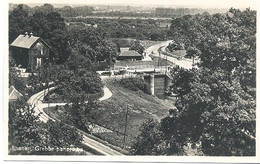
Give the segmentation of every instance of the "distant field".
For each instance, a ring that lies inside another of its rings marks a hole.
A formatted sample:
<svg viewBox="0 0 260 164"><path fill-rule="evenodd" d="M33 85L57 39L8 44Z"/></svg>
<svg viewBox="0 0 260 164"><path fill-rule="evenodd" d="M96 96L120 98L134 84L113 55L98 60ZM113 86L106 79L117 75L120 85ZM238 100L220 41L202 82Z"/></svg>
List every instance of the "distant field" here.
<svg viewBox="0 0 260 164"><path fill-rule="evenodd" d="M148 19L157 20L170 20L173 18L171 17L135 17L119 16L78 16L74 18L88 18L103 19L137 19L150 20Z"/></svg>
<svg viewBox="0 0 260 164"><path fill-rule="evenodd" d="M130 38L113 38L114 41L120 43L118 44L122 47L131 47L136 39ZM151 46L156 45L154 44L158 44L165 41L160 41L144 40L140 40L141 45L146 49Z"/></svg>

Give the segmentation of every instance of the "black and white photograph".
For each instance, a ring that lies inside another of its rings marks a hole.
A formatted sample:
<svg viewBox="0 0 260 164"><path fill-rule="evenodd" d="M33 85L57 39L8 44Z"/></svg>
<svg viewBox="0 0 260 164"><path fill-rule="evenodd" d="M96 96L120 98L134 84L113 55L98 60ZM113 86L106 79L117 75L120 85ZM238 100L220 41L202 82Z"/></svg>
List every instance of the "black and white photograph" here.
<svg viewBox="0 0 260 164"><path fill-rule="evenodd" d="M257 82L256 78L257 52L257 6L258 2L250 0L166 0L162 1L150 0L141 1L111 0L81 0L77 1L61 0L10 0L5 3L6 27L4 31L6 35L4 57L4 97L4 151L7 160L86 161L157 161L161 162L186 161L190 162L197 161L210 162L223 161L256 163L259 159L259 137L257 115Z"/></svg>

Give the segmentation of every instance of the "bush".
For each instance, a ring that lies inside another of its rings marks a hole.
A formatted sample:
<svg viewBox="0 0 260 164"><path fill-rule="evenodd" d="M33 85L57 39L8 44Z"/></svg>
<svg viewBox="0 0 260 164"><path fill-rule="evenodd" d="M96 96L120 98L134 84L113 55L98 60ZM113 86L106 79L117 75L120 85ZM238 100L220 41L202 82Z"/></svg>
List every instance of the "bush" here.
<svg viewBox="0 0 260 164"><path fill-rule="evenodd" d="M147 94L151 94L149 87L149 86L143 79L139 78L135 78L129 77L130 78L125 78L121 79L119 83L124 87L134 91L136 91L140 90Z"/></svg>
<svg viewBox="0 0 260 164"><path fill-rule="evenodd" d="M101 75L106 76L110 76L112 73L109 71L104 71L106 72L102 72Z"/></svg>

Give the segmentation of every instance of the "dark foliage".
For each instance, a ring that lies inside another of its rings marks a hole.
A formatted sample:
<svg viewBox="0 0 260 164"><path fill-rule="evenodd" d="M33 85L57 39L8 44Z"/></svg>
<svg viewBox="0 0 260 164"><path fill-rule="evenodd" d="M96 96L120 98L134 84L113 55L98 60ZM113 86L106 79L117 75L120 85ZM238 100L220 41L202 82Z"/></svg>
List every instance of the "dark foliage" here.
<svg viewBox="0 0 260 164"><path fill-rule="evenodd" d="M176 154L183 153L183 147L189 143L194 144L204 155L217 156L255 156L256 116L256 107L255 98L250 90L255 88L255 73L256 69L255 65L256 51L255 46L256 38L256 12L249 9L242 11L231 8L228 14L217 14L211 15L205 14L192 16L188 15L179 18L173 19L170 33L177 42L182 42L188 50L187 54L191 57L197 56L200 60L199 69L186 70L175 68L171 71L173 79L172 92L177 94L177 100L175 104L178 110L173 118L167 117L161 120L161 129L164 135L160 136L161 140L165 140L164 150L161 154ZM148 147L151 151L146 154L150 154L154 152L158 153L158 145L161 141L153 146L149 145ZM150 132L146 129L142 129L141 136L146 133ZM250 80L251 84L247 83L246 80ZM136 152L140 152L135 146ZM148 136L147 140L151 139Z"/></svg>
<svg viewBox="0 0 260 164"><path fill-rule="evenodd" d="M129 77L131 78L125 78L121 79L119 83L124 87L134 91L136 91L140 90L144 92L144 93L151 94L150 91L149 86L143 79L139 78L133 78Z"/></svg>

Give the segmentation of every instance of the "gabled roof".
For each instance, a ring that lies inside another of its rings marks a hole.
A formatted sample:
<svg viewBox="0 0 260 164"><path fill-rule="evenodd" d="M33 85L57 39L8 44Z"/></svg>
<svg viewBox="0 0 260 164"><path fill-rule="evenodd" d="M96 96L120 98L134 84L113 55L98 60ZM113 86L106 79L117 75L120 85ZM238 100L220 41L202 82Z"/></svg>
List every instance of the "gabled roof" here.
<svg viewBox="0 0 260 164"><path fill-rule="evenodd" d="M129 50L131 51L124 51L119 55L120 57L124 56L124 57L128 56L133 57L138 57L136 56L141 57L143 56L137 52L133 50Z"/></svg>
<svg viewBox="0 0 260 164"><path fill-rule="evenodd" d="M9 89L9 100L15 100L21 98L23 96L20 92L16 90L14 86L11 86Z"/></svg>
<svg viewBox="0 0 260 164"><path fill-rule="evenodd" d="M38 37L31 35L32 36L28 35L24 35L20 34L11 44L11 46L18 47L22 48L29 49L37 42L39 41L37 40L41 40L44 44L50 48L50 46L39 37Z"/></svg>
<svg viewBox="0 0 260 164"><path fill-rule="evenodd" d="M121 47L120 50L121 53L125 51L129 51L129 48L131 47Z"/></svg>

